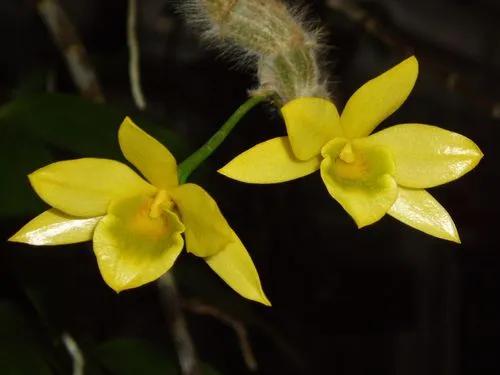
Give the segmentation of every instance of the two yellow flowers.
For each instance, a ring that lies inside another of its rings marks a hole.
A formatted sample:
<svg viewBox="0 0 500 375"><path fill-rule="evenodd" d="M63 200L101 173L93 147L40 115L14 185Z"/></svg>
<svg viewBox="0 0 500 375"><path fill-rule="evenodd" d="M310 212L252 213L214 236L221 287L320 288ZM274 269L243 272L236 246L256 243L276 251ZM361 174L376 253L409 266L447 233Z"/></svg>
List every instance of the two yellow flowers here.
<svg viewBox="0 0 500 375"><path fill-rule="evenodd" d="M246 249L224 218L215 202L205 190L194 184L179 184L177 165L173 156L163 145L140 129L127 117L119 129L119 143L125 158L141 172L143 178L126 165L113 160L90 158L58 162L38 170L29 176L33 188L42 199L52 207L28 223L9 240L36 245L59 245L92 240L99 268L106 283L116 291L137 287L157 279L171 268L186 243L187 251L203 259L228 285L245 298L270 305L262 289L258 274ZM388 214L404 223L435 237L460 242L456 228L449 214L425 189L440 185L458 178L473 169L482 157L480 149L468 138L434 126L419 124L401 124L371 134L376 127L400 107L412 90L418 76L418 64L415 57L411 57L364 85L352 95L340 116L333 102L324 99L304 97L289 102L281 109L289 136L275 138L262 143L239 155L219 171L230 178L249 183L279 183L299 178L319 170L329 193L352 217L360 228L373 223Z"/></svg>
<svg viewBox="0 0 500 375"><path fill-rule="evenodd" d="M36 193L53 208L34 218L9 240L36 245L59 245L93 240L93 247L100 271L106 283L116 291L137 287L157 279L171 268L184 246L183 233L185 238L187 251L203 259L227 284L244 297L270 306L262 289L257 271L246 249L226 221L215 202L205 190L194 184L178 185L177 165L173 156L163 145L140 129L127 117L119 129L119 143L125 158L142 173L144 179L126 165L116 161L105 159L87 158L54 163L38 170L28 177Z"/></svg>
<svg viewBox="0 0 500 375"><path fill-rule="evenodd" d="M359 228L371 224L388 214L404 223L435 237L460 242L456 228L449 214L425 189L440 185L458 178L473 169L483 156L478 147L466 137L434 126L419 124L403 124L390 127L374 134L370 134L380 123L398 109L410 94L418 75L418 63L415 57L411 57L362 86L348 101L341 115L330 101L318 98L299 98L288 103L281 109L289 136L275 138L257 145L234 159L219 171L230 178L249 183L277 183L299 178L319 170L329 193L352 216Z"/></svg>

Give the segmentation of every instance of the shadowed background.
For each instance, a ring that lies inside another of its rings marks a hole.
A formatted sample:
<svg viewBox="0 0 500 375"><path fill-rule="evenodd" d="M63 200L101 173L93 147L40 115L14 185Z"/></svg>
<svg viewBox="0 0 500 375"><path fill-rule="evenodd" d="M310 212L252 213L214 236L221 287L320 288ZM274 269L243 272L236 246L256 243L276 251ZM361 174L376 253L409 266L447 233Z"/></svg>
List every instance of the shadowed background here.
<svg viewBox="0 0 500 375"><path fill-rule="evenodd" d="M196 258L183 253L174 270L184 300L190 329L207 374L248 374L236 333L220 319L196 313L189 305L208 304L245 326L261 374L357 374L416 375L497 374L500 370L500 253L494 247L498 208L498 146L500 118L500 2L493 0L468 1L464 0L382 0L366 2L320 0L308 2L312 16L319 19L327 34L329 65L335 102L341 107L358 86L414 53L420 60L420 75L414 91L403 107L380 127L407 122L430 123L466 135L479 145L486 156L477 169L459 180L431 191L453 216L462 238L462 246L431 238L388 217L363 230L357 230L353 222L326 191L318 173L282 185L254 186L233 182L214 172L224 163L256 143L285 133L282 121L274 109L262 105L250 113L204 166L191 177L213 195L230 223L249 249L273 307L268 309L238 297ZM115 134L125 114L170 146L179 162L202 144L246 97L246 91L256 85L251 73L206 48L175 12L171 0L140 0L139 25L143 85L149 108L139 115L129 91L125 1L61 0L95 65L106 103L100 106L83 100L78 95L61 54L37 13L34 1L3 0L0 4L0 226L1 238L6 239L44 207L27 184L26 174L52 161L85 156L121 159ZM155 283L117 295L101 280L90 244L43 248L1 242L0 247L0 374L71 374L71 361L60 339L63 332L70 332L85 354L87 374L178 374L175 354Z"/></svg>

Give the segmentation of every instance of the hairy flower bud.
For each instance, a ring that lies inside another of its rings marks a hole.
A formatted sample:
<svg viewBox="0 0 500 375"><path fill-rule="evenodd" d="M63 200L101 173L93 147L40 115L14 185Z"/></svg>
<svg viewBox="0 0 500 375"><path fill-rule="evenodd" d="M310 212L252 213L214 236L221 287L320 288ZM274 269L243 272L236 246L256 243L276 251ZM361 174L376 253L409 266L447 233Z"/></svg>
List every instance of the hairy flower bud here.
<svg viewBox="0 0 500 375"><path fill-rule="evenodd" d="M328 97L326 86L326 81L323 77L318 66L317 57L320 44L317 31L312 31L304 25L302 18L296 12L292 12L285 4L278 0L189 0L183 8L188 20L202 28L205 38L219 46L224 51L232 50L243 51L238 56L238 60L247 62L246 57L251 56L257 63L257 73L260 85L255 91L274 91L280 98L281 102L287 102L295 98L305 96Z"/></svg>

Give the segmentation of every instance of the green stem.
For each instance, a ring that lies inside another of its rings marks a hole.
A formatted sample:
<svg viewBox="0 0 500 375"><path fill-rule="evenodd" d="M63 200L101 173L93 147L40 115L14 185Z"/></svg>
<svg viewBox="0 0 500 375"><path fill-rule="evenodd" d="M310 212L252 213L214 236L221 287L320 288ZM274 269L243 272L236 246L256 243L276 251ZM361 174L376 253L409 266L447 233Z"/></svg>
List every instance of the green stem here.
<svg viewBox="0 0 500 375"><path fill-rule="evenodd" d="M266 99L266 96L256 96L251 97L240 106L222 126L205 144L180 164L178 170L180 184L184 184L192 173L217 149L238 123L252 108Z"/></svg>

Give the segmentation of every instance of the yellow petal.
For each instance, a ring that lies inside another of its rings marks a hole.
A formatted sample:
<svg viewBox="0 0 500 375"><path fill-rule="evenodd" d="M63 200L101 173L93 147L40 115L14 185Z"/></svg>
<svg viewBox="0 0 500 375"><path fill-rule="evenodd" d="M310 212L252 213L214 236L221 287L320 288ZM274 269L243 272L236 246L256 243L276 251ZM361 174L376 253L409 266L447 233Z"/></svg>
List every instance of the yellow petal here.
<svg viewBox="0 0 500 375"><path fill-rule="evenodd" d="M413 88L418 75L418 63L416 58L412 56L379 76L371 80L366 83L354 93L348 101L342 113L340 122L346 137L351 138L363 137L369 135L375 128L378 125L398 109L408 97Z"/></svg>
<svg viewBox="0 0 500 375"><path fill-rule="evenodd" d="M388 128L359 141L369 144L386 146L393 155L396 167L395 178L398 184L412 188L426 188L436 186L457 179L471 170L478 164L483 155L477 145L469 139L459 134L433 126L417 124L404 124Z"/></svg>
<svg viewBox="0 0 500 375"><path fill-rule="evenodd" d="M153 199L146 196L136 196L112 202L107 215L100 221L95 230L93 245L100 271L106 283L117 292L127 289L138 287L157 279L171 268L183 247L183 240L181 234L185 228L175 213L167 209L158 217L151 217L150 213Z"/></svg>
<svg viewBox="0 0 500 375"><path fill-rule="evenodd" d="M335 138L323 148L322 153L325 158L321 164L321 176L329 192L354 219L359 228L373 223L381 219L396 200L397 194L397 187L396 183L391 175L394 169L394 164L388 151L380 147L361 147L354 144L350 144L344 139Z"/></svg>
<svg viewBox="0 0 500 375"><path fill-rule="evenodd" d="M219 209L216 203L208 193L199 186L194 184L184 184L170 191L172 198L179 209L182 221L186 228L185 234L187 251L192 253L197 256L204 257L215 254L223 249L227 244L233 240L232 231L229 225Z"/></svg>
<svg viewBox="0 0 500 375"><path fill-rule="evenodd" d="M266 296L262 288L258 273L250 256L244 246L241 242L237 235L233 231L233 241L226 246L223 250L212 256L205 258L208 265L234 290L242 296L246 298L263 304L267 306L271 306L270 302Z"/></svg>
<svg viewBox="0 0 500 375"><path fill-rule="evenodd" d="M277 137L259 144L239 155L223 167L218 172L230 178L243 182L250 183L263 184L278 183L293 180L311 174L319 169L321 158L318 156L306 161L300 161L293 155L288 138L289 137Z"/></svg>
<svg viewBox="0 0 500 375"><path fill-rule="evenodd" d="M91 217L104 215L111 200L139 194L153 194L156 190L127 166L114 160L90 158L85 158L54 163L40 169L29 175L30 182L38 195L51 206L69 215L84 217Z"/></svg>
<svg viewBox="0 0 500 375"><path fill-rule="evenodd" d="M400 221L416 229L435 237L455 242L460 244L460 239L455 225L451 217L445 209L426 191L422 189L408 189L400 187L397 200L387 213Z"/></svg>
<svg viewBox="0 0 500 375"><path fill-rule="evenodd" d="M149 181L158 188L166 189L178 185L177 168L176 160L167 148L154 138L145 132L135 124L130 118L126 117L120 127L118 134L120 147L126 159L136 167L143 175Z"/></svg>
<svg viewBox="0 0 500 375"><path fill-rule="evenodd" d="M32 245L59 245L83 242L91 240L95 227L102 217L84 218L72 217L61 212L55 209L50 209L39 215L28 223L9 239L8 241L24 243Z"/></svg>
<svg viewBox="0 0 500 375"><path fill-rule="evenodd" d="M304 97L293 100L288 103L281 109L287 129L288 135L294 155L300 160L308 160L319 155L322 147L333 138L342 136L342 131L340 127L338 111L334 104L330 101L320 98L308 97Z"/></svg>

